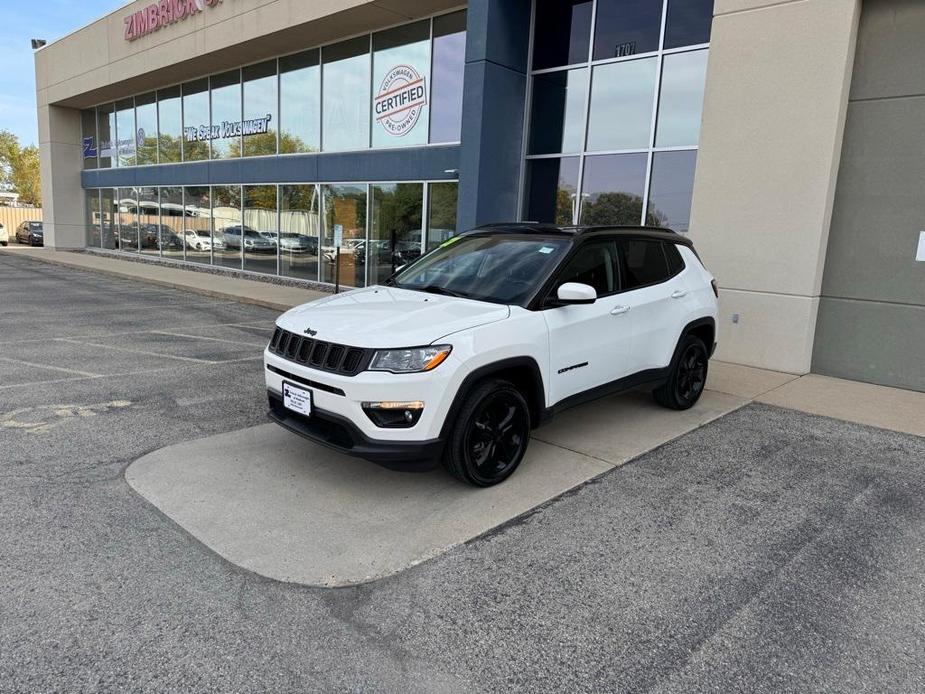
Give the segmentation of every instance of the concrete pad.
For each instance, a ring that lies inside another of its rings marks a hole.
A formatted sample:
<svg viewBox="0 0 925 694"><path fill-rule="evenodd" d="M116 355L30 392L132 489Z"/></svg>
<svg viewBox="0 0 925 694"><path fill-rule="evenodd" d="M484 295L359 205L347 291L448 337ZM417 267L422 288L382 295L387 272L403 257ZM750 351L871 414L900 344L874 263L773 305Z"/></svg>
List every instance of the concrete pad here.
<svg viewBox="0 0 925 694"><path fill-rule="evenodd" d="M423 474L393 472L312 444L272 423L172 446L141 457L126 470L126 480L136 491L207 546L236 565L276 580L320 586L343 586L371 581L400 571L477 536L610 468L603 462L534 440L520 469L505 483L489 489L476 489L460 483L439 469Z"/></svg>
<svg viewBox="0 0 925 694"><path fill-rule="evenodd" d="M912 391L810 374L757 397L757 401L782 407L921 436L925 436L925 392Z"/></svg>
<svg viewBox="0 0 925 694"><path fill-rule="evenodd" d="M705 390L696 406L686 411L669 410L657 405L649 392L635 391L597 401L560 413L552 422L535 433L536 439L587 455L614 465L619 465L705 424L746 404L747 399Z"/></svg>
<svg viewBox="0 0 925 694"><path fill-rule="evenodd" d="M744 398L751 399L799 378L799 375L773 371L715 360L711 360L709 370L707 389Z"/></svg>

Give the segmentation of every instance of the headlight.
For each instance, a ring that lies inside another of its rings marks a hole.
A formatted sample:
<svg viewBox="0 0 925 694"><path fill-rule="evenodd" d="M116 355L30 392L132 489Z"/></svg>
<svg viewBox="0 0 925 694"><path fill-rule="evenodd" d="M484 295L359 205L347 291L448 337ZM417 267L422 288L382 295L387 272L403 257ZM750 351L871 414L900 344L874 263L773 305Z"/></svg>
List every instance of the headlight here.
<svg viewBox="0 0 925 694"><path fill-rule="evenodd" d="M440 365L449 355L452 349L451 345L436 345L423 347L388 350L381 350L376 352L371 362L369 370L378 371L388 371L394 373L410 373L430 371Z"/></svg>

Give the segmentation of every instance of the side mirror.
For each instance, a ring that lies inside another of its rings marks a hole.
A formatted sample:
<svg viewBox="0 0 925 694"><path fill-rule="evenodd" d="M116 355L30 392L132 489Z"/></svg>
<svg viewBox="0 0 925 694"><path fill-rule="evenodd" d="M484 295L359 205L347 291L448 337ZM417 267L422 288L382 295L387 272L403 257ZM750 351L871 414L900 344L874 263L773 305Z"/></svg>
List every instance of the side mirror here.
<svg viewBox="0 0 925 694"><path fill-rule="evenodd" d="M557 296L558 302L565 305L574 304L593 304L597 298L596 290L589 285L575 282L568 282L563 284L558 288Z"/></svg>

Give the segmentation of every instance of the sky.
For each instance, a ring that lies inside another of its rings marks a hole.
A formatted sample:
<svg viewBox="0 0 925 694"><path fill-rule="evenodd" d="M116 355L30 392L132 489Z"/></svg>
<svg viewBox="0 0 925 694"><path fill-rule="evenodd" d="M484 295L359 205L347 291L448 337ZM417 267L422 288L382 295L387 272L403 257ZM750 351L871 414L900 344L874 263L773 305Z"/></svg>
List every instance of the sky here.
<svg viewBox="0 0 925 694"><path fill-rule="evenodd" d="M38 38L53 41L93 21L126 4L127 0L49 0L26 2L18 0L0 0L0 60L0 130L11 130L24 146L38 143L33 54L29 39Z"/></svg>

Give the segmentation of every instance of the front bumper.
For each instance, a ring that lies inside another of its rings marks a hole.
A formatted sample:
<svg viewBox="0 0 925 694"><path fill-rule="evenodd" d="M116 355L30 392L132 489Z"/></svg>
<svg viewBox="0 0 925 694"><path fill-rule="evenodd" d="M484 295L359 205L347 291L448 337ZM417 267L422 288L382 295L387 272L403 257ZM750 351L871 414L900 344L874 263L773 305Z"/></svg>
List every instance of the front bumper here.
<svg viewBox="0 0 925 694"><path fill-rule="evenodd" d="M271 420L289 430L314 442L343 453L365 459L393 470L410 471L422 471L431 469L439 463L444 449L444 441L438 439L423 441L408 441L373 439L366 436L349 419L315 408L311 416L306 417L285 408L281 396L268 389L269 410L268 415Z"/></svg>

